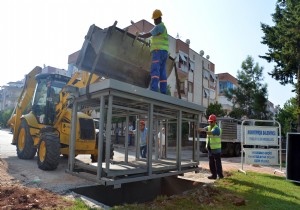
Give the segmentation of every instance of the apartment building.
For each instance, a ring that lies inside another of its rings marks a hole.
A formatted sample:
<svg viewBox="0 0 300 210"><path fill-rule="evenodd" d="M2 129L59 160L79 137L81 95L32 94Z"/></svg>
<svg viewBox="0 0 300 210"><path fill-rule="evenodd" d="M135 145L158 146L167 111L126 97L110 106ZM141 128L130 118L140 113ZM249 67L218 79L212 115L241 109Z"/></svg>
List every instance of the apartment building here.
<svg viewBox="0 0 300 210"><path fill-rule="evenodd" d="M233 103L226 98L223 91L236 88L238 85L237 79L233 76L230 74L226 72L227 73L222 73L216 74L217 80L218 91L217 94L217 102L221 104L223 109L227 112L227 114L232 111Z"/></svg>
<svg viewBox="0 0 300 210"><path fill-rule="evenodd" d="M22 80L20 81L7 83L7 85L2 86L0 90L0 111L2 111L6 109L14 109L15 106L19 96L22 90L22 88L24 84L24 80Z"/></svg>

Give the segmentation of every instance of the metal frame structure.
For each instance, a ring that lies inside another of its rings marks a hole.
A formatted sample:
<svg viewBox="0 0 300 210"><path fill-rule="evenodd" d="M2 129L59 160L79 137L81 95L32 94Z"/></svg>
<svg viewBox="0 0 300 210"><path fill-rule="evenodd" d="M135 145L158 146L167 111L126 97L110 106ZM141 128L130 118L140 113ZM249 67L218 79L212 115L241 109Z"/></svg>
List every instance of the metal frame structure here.
<svg viewBox="0 0 300 210"><path fill-rule="evenodd" d="M255 150L259 146L267 147L268 148L264 150L268 150L270 145L267 144L263 145L250 145L254 147L255 148L245 148L246 144L245 143L245 127L250 125L259 127L261 126L262 127L266 124L271 124L276 128L277 128L278 137L278 141L277 145L275 145L276 148L271 149L273 150L277 150L279 154L279 164L280 170L274 170L274 175L276 172L285 173L283 172L282 171L282 147L281 130L281 126L279 122L274 120L261 120L253 119L249 119L247 120L243 120L241 124L241 169L237 170L246 174L246 171L244 171L245 153L244 155L245 149L250 150ZM260 125L256 125L256 123L261 123Z"/></svg>
<svg viewBox="0 0 300 210"><path fill-rule="evenodd" d="M173 97L115 80L111 79L107 79L97 83L91 84L88 89L84 88L77 90L74 98L72 115L70 145L70 152L67 172L96 182L102 185L113 185L118 188L124 183L140 181L175 175L181 175L187 172L198 172L199 160L199 141L194 142L188 158L182 154L182 123L187 122L194 122L195 127L195 131L200 120L200 114L203 114L204 110L202 106ZM98 163L101 163L101 159L103 152L103 145L106 145L106 160L101 164L90 164L84 163L76 158L74 154L75 148L77 116L77 111L81 106L88 107L92 110L100 111L100 119L99 134L105 132L105 135L99 135L98 144ZM118 159L110 160L110 145L112 141L111 132L113 117L125 117L127 129L130 116L137 116L137 120L142 119L147 122L148 132L149 141L148 144L147 159L139 158L139 140L138 131L135 140L135 155L129 155L127 143L128 139L128 130L125 131L125 145L122 159ZM169 155L168 158L159 158L158 151L159 146L156 140L156 136L163 124L167 126L174 123L176 127L175 141L176 155ZM195 132L197 139L199 139L199 135ZM104 124L106 126L104 131Z"/></svg>

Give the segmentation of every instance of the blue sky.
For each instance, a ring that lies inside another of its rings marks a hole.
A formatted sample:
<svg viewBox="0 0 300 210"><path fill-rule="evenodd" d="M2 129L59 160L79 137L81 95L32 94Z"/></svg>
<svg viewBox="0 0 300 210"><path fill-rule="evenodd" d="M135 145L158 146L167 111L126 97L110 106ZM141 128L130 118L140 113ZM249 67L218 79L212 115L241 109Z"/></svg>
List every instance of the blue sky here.
<svg viewBox="0 0 300 210"><path fill-rule="evenodd" d="M131 20L135 22L144 19L152 23L151 15L154 9L160 9L163 14L163 20L170 35L174 37L178 34L182 40L190 39L190 47L197 52L204 49L205 55L210 55L210 60L216 65L216 73L227 72L235 76L245 58L250 54L260 66L264 67L264 82L268 84L269 100L276 105L282 105L289 99L295 96L291 86L283 86L266 74L273 69L273 65L259 58L258 55L264 55L268 48L260 43L263 33L260 26L261 22L272 25L271 13L274 13L276 0L188 0L184 1L174 0L111 0L107 1L93 0L0 0L0 20L1 32L0 39L2 72L6 72L7 76L0 77L0 86L12 81L20 80L32 69L36 66L50 65L59 68L67 69L67 61L68 55L80 49L90 25L95 24L103 29L118 21L117 27L124 28L129 25Z"/></svg>

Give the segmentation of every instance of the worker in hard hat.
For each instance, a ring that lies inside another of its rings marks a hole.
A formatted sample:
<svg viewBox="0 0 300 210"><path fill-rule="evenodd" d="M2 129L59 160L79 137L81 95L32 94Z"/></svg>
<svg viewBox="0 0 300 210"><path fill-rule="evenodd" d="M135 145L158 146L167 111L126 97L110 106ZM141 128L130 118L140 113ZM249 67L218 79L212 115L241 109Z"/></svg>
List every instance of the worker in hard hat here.
<svg viewBox="0 0 300 210"><path fill-rule="evenodd" d="M217 175L220 179L224 178L222 169L221 156L221 140L220 135L222 134L222 130L220 129L216 123L216 116L212 113L209 117L208 121L210 125L204 128L198 128L198 132L202 132L205 131L207 136L206 139L206 147L208 151L209 161L209 167L212 175L207 177L209 178L207 179L217 179Z"/></svg>
<svg viewBox="0 0 300 210"><path fill-rule="evenodd" d="M151 37L151 43L150 50L152 55L151 76L151 84L150 86L151 90L158 92L158 81L160 84L160 92L164 94L168 93L167 92L167 83L166 66L166 62L168 58L169 43L168 38L167 29L163 22L162 21L162 12L157 9L153 11L152 19L154 19L155 26L150 32L142 34L137 34L141 38L147 38Z"/></svg>

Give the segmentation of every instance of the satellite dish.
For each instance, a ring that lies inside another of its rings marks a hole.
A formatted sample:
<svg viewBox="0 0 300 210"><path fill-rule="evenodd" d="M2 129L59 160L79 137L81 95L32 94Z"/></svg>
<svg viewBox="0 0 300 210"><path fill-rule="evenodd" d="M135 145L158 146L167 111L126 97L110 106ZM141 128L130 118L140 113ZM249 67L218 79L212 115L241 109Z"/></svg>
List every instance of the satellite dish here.
<svg viewBox="0 0 300 210"><path fill-rule="evenodd" d="M204 55L204 51L202 49L200 52L200 56L203 56Z"/></svg>
<svg viewBox="0 0 300 210"><path fill-rule="evenodd" d="M190 40L188 39L186 39L186 44L190 45Z"/></svg>
<svg viewBox="0 0 300 210"><path fill-rule="evenodd" d="M208 55L205 57L208 59L211 57Z"/></svg>

